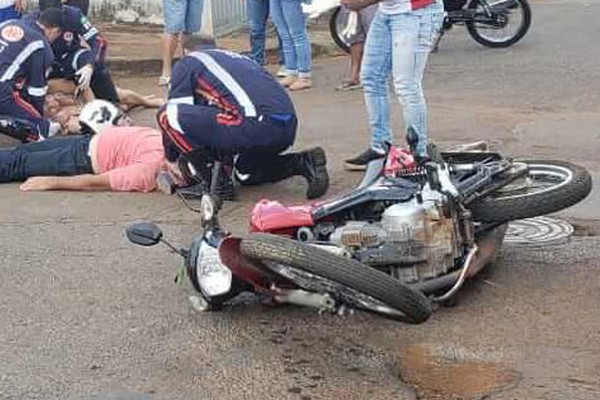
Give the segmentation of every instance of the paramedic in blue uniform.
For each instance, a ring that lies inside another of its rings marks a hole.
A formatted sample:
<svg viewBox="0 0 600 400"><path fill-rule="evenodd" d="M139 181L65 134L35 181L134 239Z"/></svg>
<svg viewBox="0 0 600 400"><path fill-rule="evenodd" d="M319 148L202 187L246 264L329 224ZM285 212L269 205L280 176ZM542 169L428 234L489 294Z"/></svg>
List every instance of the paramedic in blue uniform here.
<svg viewBox="0 0 600 400"><path fill-rule="evenodd" d="M10 20L0 24L0 132L25 142L38 140L50 136L58 131L60 125L52 123L43 117L44 102L47 89L47 73L51 65L53 58L52 50L49 43L61 35L64 18L60 10L49 10L42 13L36 21L20 20Z"/></svg>
<svg viewBox="0 0 600 400"><path fill-rule="evenodd" d="M50 78L69 79L75 79L79 92L91 87L96 98L118 103L119 99L109 71L106 65L106 55L107 43L105 39L86 17L79 8L62 4L61 0L39 0L40 12L52 8L57 8L62 10L65 20L65 25L62 35L52 43L55 59ZM33 13L27 18L35 18L40 13ZM89 48L82 46L82 40L87 44Z"/></svg>
<svg viewBox="0 0 600 400"><path fill-rule="evenodd" d="M176 64L173 70L168 103L158 112L158 122L162 132L167 162L175 163L182 154L189 154L198 149L207 149L212 153L235 154L233 175L241 185L252 185L279 181L295 175L303 176L308 182L307 198L322 197L328 187L325 152L320 148L294 153L283 153L294 144L298 122L293 104L285 89L265 70L250 58L232 52L214 49L214 45L199 37L191 37L185 44L186 55Z"/></svg>

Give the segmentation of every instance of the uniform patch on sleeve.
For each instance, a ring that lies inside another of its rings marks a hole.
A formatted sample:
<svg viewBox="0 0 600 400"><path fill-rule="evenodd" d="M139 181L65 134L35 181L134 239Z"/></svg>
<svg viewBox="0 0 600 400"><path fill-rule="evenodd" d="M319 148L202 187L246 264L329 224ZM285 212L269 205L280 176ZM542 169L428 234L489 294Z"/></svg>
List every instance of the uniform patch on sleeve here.
<svg viewBox="0 0 600 400"><path fill-rule="evenodd" d="M24 35L24 30L20 27L16 25L10 25L6 26L1 30L0 35L3 39L9 42L17 42L23 39Z"/></svg>

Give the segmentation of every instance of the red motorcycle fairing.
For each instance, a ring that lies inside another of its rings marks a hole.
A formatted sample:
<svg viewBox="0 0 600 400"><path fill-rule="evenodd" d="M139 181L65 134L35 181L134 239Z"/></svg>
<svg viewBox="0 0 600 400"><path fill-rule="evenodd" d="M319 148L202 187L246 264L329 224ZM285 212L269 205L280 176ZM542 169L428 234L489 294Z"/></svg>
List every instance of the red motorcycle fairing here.
<svg viewBox="0 0 600 400"><path fill-rule="evenodd" d="M221 241L218 250L222 263L230 269L233 275L253 286L256 292L267 294L274 294L272 287L272 283L283 283L286 287L284 278L271 274L267 271L258 267L252 262L241 255L240 246L242 239L232 236L228 236Z"/></svg>
<svg viewBox="0 0 600 400"><path fill-rule="evenodd" d="M314 221L312 215L312 211L313 207L309 205L303 206L296 206L288 207L276 201L271 201L265 199L256 204L252 212L250 232L271 232L306 226L314 226Z"/></svg>

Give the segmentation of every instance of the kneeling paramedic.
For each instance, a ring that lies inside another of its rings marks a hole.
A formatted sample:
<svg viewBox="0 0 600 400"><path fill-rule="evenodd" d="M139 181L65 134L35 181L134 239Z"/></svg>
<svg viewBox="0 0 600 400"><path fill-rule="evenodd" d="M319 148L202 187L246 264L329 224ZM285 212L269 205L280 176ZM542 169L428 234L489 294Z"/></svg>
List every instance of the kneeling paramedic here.
<svg viewBox="0 0 600 400"><path fill-rule="evenodd" d="M276 182L296 175L304 177L308 183L307 198L321 197L328 188L329 180L326 168L326 158L323 149L317 148L302 152L281 154L294 144L298 122L293 104L282 86L265 70L249 58L227 51L214 49L214 43L210 43L199 37L191 37L185 43L187 53L175 66L173 70L168 103L158 112L158 122L163 134L163 141L171 182L159 181L159 188L169 193L176 186L190 185L189 173L183 171L181 160L187 160L187 165L192 165L192 175L213 176L205 171L211 167L210 158L233 156L233 171L225 168L218 181L217 192L225 199L233 197L233 176L242 185L253 185L270 182ZM206 153L210 155L207 163Z"/></svg>
<svg viewBox="0 0 600 400"><path fill-rule="evenodd" d="M64 22L62 13L58 10L46 10L36 21L16 20L10 20L0 24L0 132L23 142L36 141L51 136L60 130L60 125L52 123L43 117L44 104L47 87L47 73L53 60L53 55L49 42L53 41L60 36Z"/></svg>
<svg viewBox="0 0 600 400"><path fill-rule="evenodd" d="M91 23L79 8L61 4L61 0L39 0L40 13L53 8L63 11L65 25L61 36L51 44L55 59L49 79L74 79L78 86L78 93L90 88L96 98L106 100L116 104L120 101L106 63L107 42L100 32ZM27 18L34 19L38 16L39 12L30 14Z"/></svg>

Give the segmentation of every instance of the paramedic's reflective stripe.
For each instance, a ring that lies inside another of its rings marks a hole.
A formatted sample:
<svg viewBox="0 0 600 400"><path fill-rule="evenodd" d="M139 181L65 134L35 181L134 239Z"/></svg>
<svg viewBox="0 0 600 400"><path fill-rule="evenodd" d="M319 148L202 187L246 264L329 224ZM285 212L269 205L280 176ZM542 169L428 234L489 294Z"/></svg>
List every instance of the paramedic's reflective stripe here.
<svg viewBox="0 0 600 400"><path fill-rule="evenodd" d="M233 77L224 69L208 54L199 52L194 52L189 54L191 56L202 62L207 69L211 73L223 83L227 89L229 89L239 105L240 104L244 110L244 115L247 117L257 117L257 112L255 107L248 95Z"/></svg>
<svg viewBox="0 0 600 400"><path fill-rule="evenodd" d="M26 62L29 57L36 51L44 48L44 43L40 40L29 43L14 60L9 67L5 72L0 79L0 82L6 82L12 80L15 76L22 64Z"/></svg>
<svg viewBox="0 0 600 400"><path fill-rule="evenodd" d="M95 36L95 35L99 33L95 27L91 29L82 37L86 40L86 41L90 39Z"/></svg>
<svg viewBox="0 0 600 400"><path fill-rule="evenodd" d="M178 111L177 104L171 104L169 103L166 108L167 118L169 125L178 132L182 134L184 134L184 132L179 123L178 118Z"/></svg>
<svg viewBox="0 0 600 400"><path fill-rule="evenodd" d="M72 66L73 70L77 71L78 69L78 61L81 55L87 51L89 51L86 49L79 49L74 55Z"/></svg>
<svg viewBox="0 0 600 400"><path fill-rule="evenodd" d="M41 97L45 96L49 87L46 86L41 88L35 87L29 87L27 90L28 94L32 96Z"/></svg>
<svg viewBox="0 0 600 400"><path fill-rule="evenodd" d="M194 97L192 96L187 96L185 97L173 98L168 100L169 103L172 104L183 104L194 105Z"/></svg>

